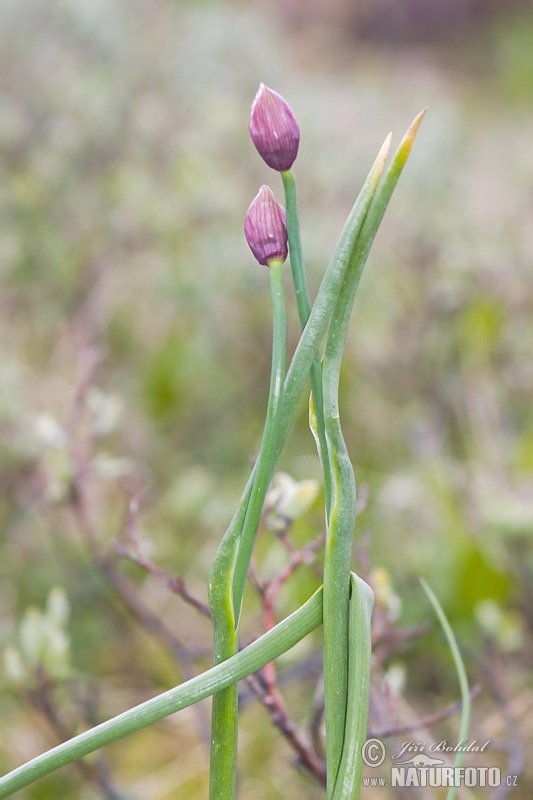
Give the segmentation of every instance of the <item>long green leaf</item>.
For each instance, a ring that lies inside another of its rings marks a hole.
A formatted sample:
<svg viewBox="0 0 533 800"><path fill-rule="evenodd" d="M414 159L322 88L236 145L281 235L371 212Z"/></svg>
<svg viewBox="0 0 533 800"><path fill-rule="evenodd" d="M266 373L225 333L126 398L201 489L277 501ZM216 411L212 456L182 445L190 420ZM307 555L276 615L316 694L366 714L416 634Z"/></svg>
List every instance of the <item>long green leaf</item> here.
<svg viewBox="0 0 533 800"><path fill-rule="evenodd" d="M389 202L410 152L424 112L415 119L402 140L383 179L375 194L355 245L343 286L331 318L325 346L323 370L323 395L325 430L331 468L332 497L330 518L327 530L324 572L324 678L328 787L328 798L333 796L344 745L347 708L348 676L348 629L351 551L356 511L356 490L354 474L341 429L338 399L338 391L343 351L355 296L370 249Z"/></svg>
<svg viewBox="0 0 533 800"><path fill-rule="evenodd" d="M258 670L291 648L322 623L322 587L310 599L295 612L236 655L196 677L105 722L48 751L0 778L0 798L6 797L59 768L146 727L159 720L218 692Z"/></svg>
<svg viewBox="0 0 533 800"><path fill-rule="evenodd" d="M357 574L351 573L351 590L349 610L348 665L348 696L345 733L345 741L340 766L333 796L333 800L359 800L363 765L361 750L366 738L367 732L371 667L371 623L374 600L372 589Z"/></svg>
<svg viewBox="0 0 533 800"><path fill-rule="evenodd" d="M420 578L421 585L433 606L447 639L453 657L460 686L462 705L461 719L459 737L459 742L467 739L470 722L471 702L468 680L464 663L454 633L440 604L437 598L425 580ZM464 751L458 750L455 760L455 768L459 769L462 765L464 758ZM454 800L456 793L456 787L454 786L449 788L447 795L447 800Z"/></svg>

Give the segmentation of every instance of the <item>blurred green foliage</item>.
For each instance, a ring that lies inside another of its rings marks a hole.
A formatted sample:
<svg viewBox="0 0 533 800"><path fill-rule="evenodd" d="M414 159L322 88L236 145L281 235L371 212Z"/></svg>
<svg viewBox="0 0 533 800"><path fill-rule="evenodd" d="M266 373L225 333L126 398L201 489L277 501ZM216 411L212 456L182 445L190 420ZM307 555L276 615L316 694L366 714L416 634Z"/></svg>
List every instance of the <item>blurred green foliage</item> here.
<svg viewBox="0 0 533 800"><path fill-rule="evenodd" d="M63 586L71 604L72 668L80 680L99 680L96 717L104 718L185 677L163 650L129 622L83 548L68 501L72 438L95 445L87 460L91 514L99 537L108 546L124 532L128 496L141 497L140 533L154 561L183 576L202 598L210 562L239 493L260 435L269 373L270 314L267 276L250 257L241 231L244 213L259 184L270 181L279 197L282 187L256 156L246 134L249 104L261 79L287 96L301 124L302 145L296 166L304 243L312 288L316 288L351 203L377 148L391 127L397 136L426 103L431 111L375 247L358 297L341 389L344 429L359 481L369 488L369 503L358 522L359 533L372 535L371 558L389 591L401 599L401 625L432 619L415 578L424 575L440 599L464 650L473 681L480 680L493 647L510 697L530 686L533 487L533 284L531 279L533 155L531 103L533 21L528 14L503 16L452 40L392 50L352 40L329 19L327 31L292 29L271 9L222 3L4 1L0 8L0 329L1 582L2 646L15 646L30 605L42 608L52 587ZM109 750L115 778L136 797L204 797L206 756L195 711ZM243 712L243 797L323 796L290 765L289 751L258 707ZM407 666L406 692L421 714L457 697L453 669L437 634L396 654ZM8 685L0 696L2 767L12 767L56 741ZM122 565L153 609L199 657L198 666L209 663L210 628L140 568ZM298 480L318 478L319 470L303 408L281 466ZM26 791L26 798L101 796L68 771ZM282 613L306 598L319 580L312 570L303 570L283 594ZM99 361L78 429L73 429L73 409L88 359ZM284 551L265 537L259 540L258 564L268 573L280 568ZM322 523L315 505L294 528L299 545L317 534ZM298 720L305 723L313 683L304 683L290 700ZM491 685L474 714L474 730L482 731ZM257 603L250 596L249 634L257 632ZM297 340L298 323L291 304L290 346Z"/></svg>

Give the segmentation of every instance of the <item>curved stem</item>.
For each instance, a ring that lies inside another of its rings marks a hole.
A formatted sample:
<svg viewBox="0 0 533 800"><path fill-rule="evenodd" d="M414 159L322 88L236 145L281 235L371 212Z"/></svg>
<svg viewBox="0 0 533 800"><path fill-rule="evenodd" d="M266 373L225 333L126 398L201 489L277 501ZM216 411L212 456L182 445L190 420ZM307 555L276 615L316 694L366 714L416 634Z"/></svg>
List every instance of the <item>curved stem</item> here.
<svg viewBox="0 0 533 800"><path fill-rule="evenodd" d="M209 596L213 619L215 664L220 663L234 655L238 649L238 622L246 578L266 493L274 468L276 454L275 447L275 423L282 397L286 358L286 318L282 279L282 262L274 259L269 266L273 307L273 341L271 378L265 426L259 456L236 514L219 548L211 574ZM210 797L214 800L231 800L235 794L238 730L238 699L236 686L232 685L214 696L212 711L210 770Z"/></svg>
<svg viewBox="0 0 533 800"><path fill-rule="evenodd" d="M285 195L288 238L291 268L299 317L302 330L305 328L311 312L311 305L305 271L302 247L298 211L296 185L292 170L281 172ZM323 469L326 515L329 519L331 495L331 481L329 455L326 443L323 406L322 377L322 366L318 354L311 367L310 378L313 401L313 407L316 420L316 435L317 445Z"/></svg>
<svg viewBox="0 0 533 800"><path fill-rule="evenodd" d="M215 556L209 579L209 601L213 623L214 651L214 665L224 662L238 651L238 638L235 626L231 586L231 582L239 537L242 529L252 489L255 472L254 468L245 488L243 495L232 520ZM237 725L238 703L237 686L234 684L214 695L212 709L210 762L210 798L225 797L232 798L235 793L237 741L238 733ZM221 786L226 788L226 795L221 794Z"/></svg>
<svg viewBox="0 0 533 800"><path fill-rule="evenodd" d="M322 589L320 588L303 606L239 653L204 673L83 733L37 757L20 767L0 778L0 798L4 798L55 770L89 754L102 747L118 740L209 696L255 672L291 648L322 623Z"/></svg>
<svg viewBox="0 0 533 800"><path fill-rule="evenodd" d="M282 261L272 260L269 265L273 311L273 337L271 378L266 418L260 450L257 461L252 491L245 518L236 558L233 580L233 605L237 627L239 619L245 584L256 536L262 513L265 498L279 452L277 428L277 419L282 402L286 360L286 313L282 277Z"/></svg>
<svg viewBox="0 0 533 800"><path fill-rule="evenodd" d="M332 471L332 487L331 510L327 529L324 568L324 678L328 797L332 796L341 760L344 740L348 689L348 632L351 553L356 511L356 488L353 470L344 440L340 423L338 399L339 378L345 338L351 311L348 292L342 292L332 316L325 347L323 373L325 430Z"/></svg>

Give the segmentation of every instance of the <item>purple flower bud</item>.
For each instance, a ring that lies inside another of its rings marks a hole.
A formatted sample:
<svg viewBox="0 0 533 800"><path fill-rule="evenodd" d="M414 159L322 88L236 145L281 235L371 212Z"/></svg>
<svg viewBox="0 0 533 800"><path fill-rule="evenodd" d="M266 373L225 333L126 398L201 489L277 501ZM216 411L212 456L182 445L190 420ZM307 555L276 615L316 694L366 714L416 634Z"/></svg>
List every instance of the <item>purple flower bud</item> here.
<svg viewBox="0 0 533 800"><path fill-rule="evenodd" d="M244 228L246 239L257 261L262 265L268 266L270 261L275 260L285 262L288 252L285 210L276 200L272 191L267 185L263 185L252 202L246 214Z"/></svg>
<svg viewBox="0 0 533 800"><path fill-rule="evenodd" d="M261 83L252 105L249 127L250 135L257 150L268 166L278 171L289 170L297 156L300 137L299 126L288 104L280 95Z"/></svg>

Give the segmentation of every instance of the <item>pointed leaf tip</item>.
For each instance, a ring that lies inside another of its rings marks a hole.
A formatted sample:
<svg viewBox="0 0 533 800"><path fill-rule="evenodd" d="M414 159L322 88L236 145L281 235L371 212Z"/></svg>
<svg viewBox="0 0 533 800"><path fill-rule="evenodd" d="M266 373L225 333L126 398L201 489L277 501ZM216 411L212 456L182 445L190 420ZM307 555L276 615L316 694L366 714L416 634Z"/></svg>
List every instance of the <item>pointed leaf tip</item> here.
<svg viewBox="0 0 533 800"><path fill-rule="evenodd" d="M415 117L403 138L398 148L395 158L401 166L402 169L410 153L419 128L427 110L427 106Z"/></svg>
<svg viewBox="0 0 533 800"><path fill-rule="evenodd" d="M389 132L383 143L381 148L378 154L378 158L384 162L386 160L390 147L392 139L392 132Z"/></svg>
<svg viewBox="0 0 533 800"><path fill-rule="evenodd" d="M389 151L392 138L392 132L390 132L385 139L376 157L373 165L371 171L376 177L376 184L378 182L383 170L387 157Z"/></svg>
<svg viewBox="0 0 533 800"><path fill-rule="evenodd" d="M414 119L406 134L406 140L408 137L412 143L416 136L421 123L425 115L428 110L427 106L419 112Z"/></svg>

